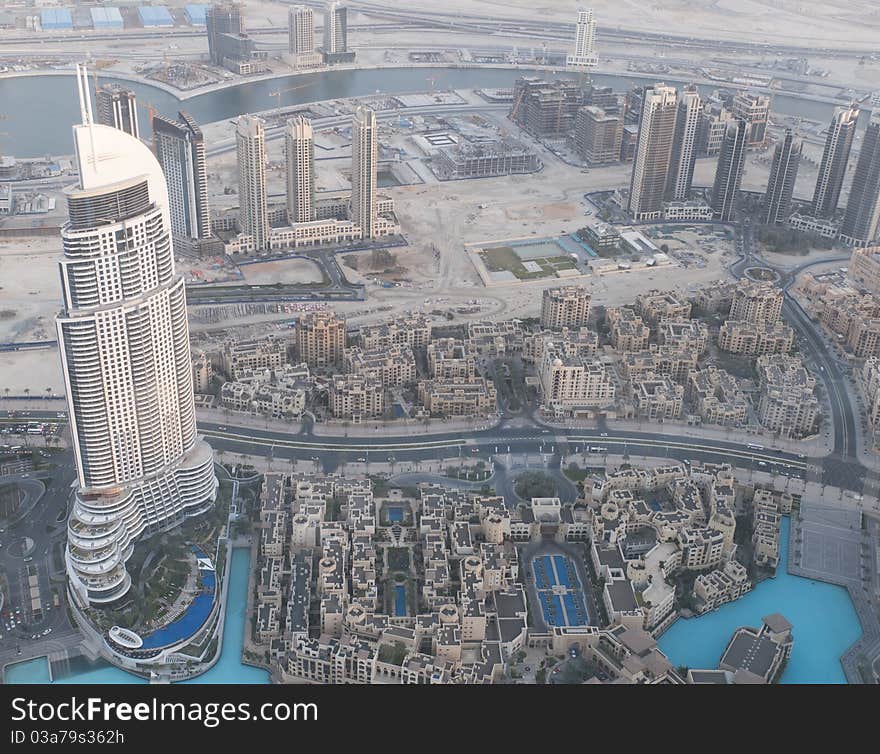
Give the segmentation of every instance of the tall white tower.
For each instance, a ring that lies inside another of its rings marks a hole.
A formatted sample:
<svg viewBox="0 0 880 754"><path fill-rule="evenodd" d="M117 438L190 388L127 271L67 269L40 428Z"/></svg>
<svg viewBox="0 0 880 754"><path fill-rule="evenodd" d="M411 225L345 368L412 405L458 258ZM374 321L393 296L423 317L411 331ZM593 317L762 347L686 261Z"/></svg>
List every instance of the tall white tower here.
<svg viewBox="0 0 880 754"><path fill-rule="evenodd" d="M592 9L583 9L578 12L574 52L566 57L566 67L580 70L588 70L598 65L598 55L596 49L596 22L594 18Z"/></svg>
<svg viewBox="0 0 880 754"><path fill-rule="evenodd" d="M237 158L239 181L240 226L243 232L252 236L255 251L264 251L268 246L269 228L266 189L266 163L264 123L258 116L243 115L238 118L236 130Z"/></svg>
<svg viewBox="0 0 880 754"><path fill-rule="evenodd" d="M323 39L323 53L331 55L335 55L347 52L348 48L347 39L347 7L336 0L332 0L327 4L324 16Z"/></svg>
<svg viewBox="0 0 880 754"><path fill-rule="evenodd" d="M677 109L677 94L676 89L661 83L645 89L630 188L629 211L635 221L656 220L662 216L662 207L672 153Z"/></svg>
<svg viewBox="0 0 880 754"><path fill-rule="evenodd" d="M289 54L298 55L310 54L315 52L314 37L314 13L311 8L301 5L296 5L289 9Z"/></svg>
<svg viewBox="0 0 880 754"><path fill-rule="evenodd" d="M358 107L354 117L352 129L352 181L351 220L361 228L364 238L373 238L375 230L376 218L377 165L378 155L377 122L375 112L367 107Z"/></svg>
<svg viewBox="0 0 880 754"><path fill-rule="evenodd" d="M687 86L682 91L679 99L674 132L673 147L667 180L667 199L674 201L686 201L691 190L696 157L696 139L703 111L703 101L695 86Z"/></svg>
<svg viewBox="0 0 880 754"><path fill-rule="evenodd" d="M186 518L212 508L217 488L211 448L197 437L184 280L175 270L166 182L158 162L148 147L127 132L93 123L86 67L76 67L83 123L72 128L80 184L67 190L69 219L62 229L63 255L59 264L64 306L56 321L78 478L74 504L68 523L67 568L71 593L80 605L111 603L126 594L132 582L125 566L138 539L173 527Z"/></svg>
<svg viewBox="0 0 880 754"><path fill-rule="evenodd" d="M314 174L313 170L314 154L313 130L310 121L301 114L288 121L285 133L286 168L287 176L287 210L289 224L307 222L314 219L313 199L314 191Z"/></svg>

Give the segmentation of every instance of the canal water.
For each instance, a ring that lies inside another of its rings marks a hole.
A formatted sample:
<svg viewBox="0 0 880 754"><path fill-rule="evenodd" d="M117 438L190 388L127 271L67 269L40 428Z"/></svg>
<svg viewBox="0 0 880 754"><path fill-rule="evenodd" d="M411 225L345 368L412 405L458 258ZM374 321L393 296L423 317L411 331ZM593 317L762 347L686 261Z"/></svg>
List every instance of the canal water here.
<svg viewBox="0 0 880 754"><path fill-rule="evenodd" d="M786 566L789 546L790 519L785 517L782 524L780 548L780 564L775 578L763 581L744 597L717 610L696 618L678 620L660 637L658 645L674 665L705 669L717 668L719 660L736 628L743 626L760 627L763 616L776 612L781 613L792 623L794 642L791 658L781 679L781 683L847 683L838 658L862 635L861 626L847 591L841 587L788 574Z"/></svg>
<svg viewBox="0 0 880 754"><path fill-rule="evenodd" d="M150 85L119 81L136 93L139 105L140 134L147 136L151 133L146 107L149 103L161 114L174 117L182 107L203 124L276 107L277 99L269 93L304 84L304 88L282 94L282 105L375 94L396 94L450 89L510 87L523 75L555 76L552 72L526 69L470 68L393 68L331 71L243 83L180 101L172 94ZM75 83L71 76L31 76L0 79L0 102L8 120L4 121L3 153L19 157L72 154L71 126L80 121ZM779 113L819 120L829 120L833 105L776 94L773 109ZM656 82L664 77L595 74L592 79L596 86L611 86L621 92L632 85ZM700 90L706 92L716 87L703 85ZM99 82L111 81L113 77L100 77ZM666 76L667 83L682 83ZM560 76L572 75L561 71Z"/></svg>
<svg viewBox="0 0 880 754"><path fill-rule="evenodd" d="M250 560L249 548L237 548L233 550L221 656L218 662L206 673L185 683L202 684L264 684L269 682L269 674L264 670L241 664L240 660L243 643ZM89 664L82 658L71 662L71 673L53 680L57 684L117 684L146 683L146 681L103 661L96 664ZM46 659L36 659L6 669L6 683L46 683L50 680Z"/></svg>

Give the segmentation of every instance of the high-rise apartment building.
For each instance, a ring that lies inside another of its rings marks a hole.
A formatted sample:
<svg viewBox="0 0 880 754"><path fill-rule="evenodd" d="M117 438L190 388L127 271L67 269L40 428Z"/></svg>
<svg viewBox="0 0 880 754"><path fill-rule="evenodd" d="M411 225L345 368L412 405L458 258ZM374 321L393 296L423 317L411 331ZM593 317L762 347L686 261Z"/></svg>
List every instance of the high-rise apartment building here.
<svg viewBox="0 0 880 754"><path fill-rule="evenodd" d="M598 65L598 57L596 49L596 22L594 18L592 9L583 9L578 12L576 27L575 44L573 52L566 57L566 66L579 70L588 70Z"/></svg>
<svg viewBox="0 0 880 754"><path fill-rule="evenodd" d="M814 192L812 204L812 214L818 217L831 218L835 214L843 184L850 152L854 138L859 111L858 106L854 104L848 107L836 107L827 135Z"/></svg>
<svg viewBox="0 0 880 754"><path fill-rule="evenodd" d="M263 251L268 247L269 229L266 189L266 160L264 123L258 116L243 115L238 118L236 129L237 156L239 192L239 221L241 230L252 237L254 250Z"/></svg>
<svg viewBox="0 0 880 754"><path fill-rule="evenodd" d="M85 67L77 67L82 123L72 129L79 180L68 192L69 221L62 228L63 255L59 263L63 305L56 324L78 480L68 527L66 562L71 597L81 606L109 604L126 595L132 583L125 565L139 540L178 525L184 519L212 508L217 488L211 448L197 436L184 278L175 271L166 181L158 161L146 145L121 130L93 123Z"/></svg>
<svg viewBox="0 0 880 754"><path fill-rule="evenodd" d="M770 97L749 91L740 91L734 97L732 105L733 115L748 122L749 128L746 142L747 148L760 148L765 146L767 137L767 128L770 110Z"/></svg>
<svg viewBox="0 0 880 754"><path fill-rule="evenodd" d="M307 68L319 66L322 61L322 56L315 47L314 18L314 13L311 8L301 5L297 5L290 8L288 18L289 45L288 50L293 59L294 65L298 68Z"/></svg>
<svg viewBox="0 0 880 754"><path fill-rule="evenodd" d="M667 200L676 201L686 201L690 194L696 157L696 146L703 110L702 99L695 86L687 86L681 93L678 104L672 152L666 187Z"/></svg>
<svg viewBox="0 0 880 754"><path fill-rule="evenodd" d="M565 328L575 329L586 326L589 320L592 295L589 290L583 286L569 286L567 287L545 289L543 293L541 315L540 320L542 327L553 330L561 330Z"/></svg>
<svg viewBox="0 0 880 754"><path fill-rule="evenodd" d="M878 222L880 222L880 110L876 110L872 114L864 135L840 231L841 240L852 246L868 246L878 237Z"/></svg>
<svg viewBox="0 0 880 754"><path fill-rule="evenodd" d="M784 223L788 216L802 152L802 142L795 139L791 129L787 129L783 137L776 145L762 211L762 222L769 225Z"/></svg>
<svg viewBox="0 0 880 754"><path fill-rule="evenodd" d="M297 5L290 8L288 17L289 25L289 51L291 55L308 54L315 52L314 37L314 13L311 8L301 5Z"/></svg>
<svg viewBox="0 0 880 754"><path fill-rule="evenodd" d="M296 328L296 348L298 358L312 368L340 368L344 362L346 339L345 319L330 311L319 311L305 314L299 318Z"/></svg>
<svg viewBox="0 0 880 754"><path fill-rule="evenodd" d="M546 80L535 77L521 77L514 84L514 101L509 117L523 129L537 138L564 138L568 136L575 124L578 111L585 103L585 94L584 89L577 80L571 79Z"/></svg>
<svg viewBox="0 0 880 754"><path fill-rule="evenodd" d="M322 50L325 63L351 62L356 54L348 48L348 8L340 2L333 0L328 3L324 14L323 31L323 46Z"/></svg>
<svg viewBox="0 0 880 754"><path fill-rule="evenodd" d="M733 219L745 164L748 135L750 131L749 123L740 117L727 124L716 170L712 193L711 202L714 217L727 223Z"/></svg>
<svg viewBox="0 0 880 754"><path fill-rule="evenodd" d="M351 220L360 227L364 238L372 238L375 230L377 213L376 206L378 143L377 122L375 112L365 107L358 107L353 120L352 129L352 179Z"/></svg>
<svg viewBox="0 0 880 754"><path fill-rule="evenodd" d="M204 138L200 128L188 113L180 111L176 121L156 114L152 122L154 151L165 176L168 189L171 226L175 238L200 240L212 237L208 199L207 171Z"/></svg>
<svg viewBox="0 0 880 754"><path fill-rule="evenodd" d="M628 210L635 221L654 220L661 218L663 201L672 153L677 107L677 94L675 88L660 84L646 89L644 93L638 137L631 181Z"/></svg>
<svg viewBox="0 0 880 754"><path fill-rule="evenodd" d="M219 36L225 34L239 35L244 34L244 27L240 5L232 3L218 3L206 10L206 28L211 62L215 65L223 65L225 56L223 47Z"/></svg>
<svg viewBox="0 0 880 754"><path fill-rule="evenodd" d="M620 157L624 125L622 115L618 113L609 113L600 107L593 105L580 108L577 113L575 128L575 142L579 155L590 165L608 164L620 161Z"/></svg>
<svg viewBox="0 0 880 754"><path fill-rule="evenodd" d="M287 211L289 224L307 222L315 219L314 204L314 143L312 125L303 115L297 115L287 123L285 134L286 169L287 175Z"/></svg>
<svg viewBox="0 0 880 754"><path fill-rule="evenodd" d="M733 119L733 115L723 104L706 102L704 106L703 113L700 122L697 143L697 153L701 156L713 156L719 154L728 122Z"/></svg>
<svg viewBox="0 0 880 754"><path fill-rule="evenodd" d="M99 124L116 128L139 139L139 129L137 115L136 96L133 92L115 84L99 86L96 92L97 120Z"/></svg>
<svg viewBox="0 0 880 754"><path fill-rule="evenodd" d="M784 296L781 289L769 283L760 283L747 280L741 280L734 291L729 315L729 319L748 322L755 324L771 324L780 320Z"/></svg>

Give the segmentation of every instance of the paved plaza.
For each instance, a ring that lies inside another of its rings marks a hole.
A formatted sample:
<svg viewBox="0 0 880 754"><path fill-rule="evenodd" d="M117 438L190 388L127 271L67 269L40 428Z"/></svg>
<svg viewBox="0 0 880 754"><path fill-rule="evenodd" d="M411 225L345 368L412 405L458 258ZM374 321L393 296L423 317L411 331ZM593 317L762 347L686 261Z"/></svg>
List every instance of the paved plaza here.
<svg viewBox="0 0 880 754"><path fill-rule="evenodd" d="M860 551L863 536L860 511L840 508L816 502L804 502L795 526L793 562L799 575L845 586L861 584Z"/></svg>

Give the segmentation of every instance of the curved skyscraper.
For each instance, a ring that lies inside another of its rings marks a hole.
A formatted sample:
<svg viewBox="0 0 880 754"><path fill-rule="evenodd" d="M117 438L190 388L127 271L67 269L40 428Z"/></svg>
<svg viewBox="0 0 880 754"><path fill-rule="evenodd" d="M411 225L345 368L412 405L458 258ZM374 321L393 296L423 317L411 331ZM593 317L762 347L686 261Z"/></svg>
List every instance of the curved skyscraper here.
<svg viewBox="0 0 880 754"><path fill-rule="evenodd" d="M62 229L63 255L59 263L64 306L56 321L79 482L68 526L67 567L71 592L80 604L104 605L122 597L132 584L125 565L138 539L170 528L213 506L217 488L211 448L197 437L184 280L175 270L166 182L156 158L145 144L123 131L93 123L86 71L78 67L77 79L84 122L73 129L79 184L67 191L69 219Z"/></svg>

